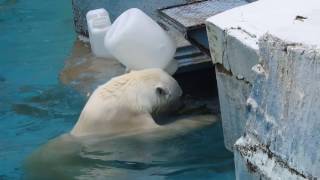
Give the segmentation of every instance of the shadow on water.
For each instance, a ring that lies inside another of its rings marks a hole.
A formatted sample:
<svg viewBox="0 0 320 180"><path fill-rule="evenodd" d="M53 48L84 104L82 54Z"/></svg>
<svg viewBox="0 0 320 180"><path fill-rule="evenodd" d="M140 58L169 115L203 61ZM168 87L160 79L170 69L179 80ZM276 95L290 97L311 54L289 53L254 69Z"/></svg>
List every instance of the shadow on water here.
<svg viewBox="0 0 320 180"><path fill-rule="evenodd" d="M3 0L1 1L0 2L0 10L2 10L6 8L10 8L11 7L17 3L17 0Z"/></svg>
<svg viewBox="0 0 320 180"><path fill-rule="evenodd" d="M6 79L2 76L0 74L0 83L2 83L6 81Z"/></svg>
<svg viewBox="0 0 320 180"><path fill-rule="evenodd" d="M28 86L24 86L19 88L18 93L22 94L22 99L22 100L12 103L11 110L17 114L20 115L30 116L36 118L42 119L63 118L67 119L78 115L78 111L73 112L75 113L68 112L68 107L70 111L72 108L77 107L81 104L85 104L85 97L81 96L74 90L65 86L61 86L57 85L58 86L53 86L48 89L43 89L40 87ZM25 98L23 96L27 95Z"/></svg>
<svg viewBox="0 0 320 180"><path fill-rule="evenodd" d="M0 175L0 179L20 179L22 175L22 171L21 166L27 154L29 154L37 147L51 139L70 130L70 129L76 121L85 102L85 98L78 93L68 87L57 85L49 86L45 85L19 86L5 82L0 84L0 168L1 166Z"/></svg>

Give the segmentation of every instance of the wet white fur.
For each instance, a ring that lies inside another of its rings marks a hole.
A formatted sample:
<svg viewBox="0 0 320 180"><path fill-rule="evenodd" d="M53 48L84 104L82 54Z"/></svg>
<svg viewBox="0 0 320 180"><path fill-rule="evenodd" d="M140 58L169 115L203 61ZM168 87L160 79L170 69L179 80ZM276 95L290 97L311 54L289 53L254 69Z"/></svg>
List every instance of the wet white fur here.
<svg viewBox="0 0 320 180"><path fill-rule="evenodd" d="M151 113L167 108L176 101L178 100L182 93L182 91L177 82L169 75L161 69L147 69L145 70L135 71L113 78L108 82L98 87L93 93L82 111L78 121L70 133L75 136L96 135L109 135L121 133L126 133L149 130L158 126L152 118ZM159 88L165 92L164 94L157 93L157 88Z"/></svg>

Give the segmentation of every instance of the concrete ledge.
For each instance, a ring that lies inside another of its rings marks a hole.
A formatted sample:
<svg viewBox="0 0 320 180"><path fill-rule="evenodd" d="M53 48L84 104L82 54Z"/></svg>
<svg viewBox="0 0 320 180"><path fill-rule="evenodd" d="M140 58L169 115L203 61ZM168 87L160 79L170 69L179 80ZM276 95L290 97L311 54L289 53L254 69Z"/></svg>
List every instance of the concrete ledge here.
<svg viewBox="0 0 320 180"><path fill-rule="evenodd" d="M222 29L208 21L207 26L207 30L209 42L210 49L210 53L214 64L222 64L225 69L231 72L233 76L237 77L237 78L251 83L254 81L255 77L250 68L259 62L258 49L256 38L252 39L250 35L244 31L236 29ZM252 41L249 44L243 41L244 39Z"/></svg>
<svg viewBox="0 0 320 180"><path fill-rule="evenodd" d="M211 17L207 19L208 31L208 36L211 36L210 43L213 61L215 63L223 64L225 68L237 76L243 76L247 81L252 82L251 71L246 68L247 66L251 67L258 62L257 57L254 52L258 50L258 39L267 32L288 41L299 42L306 44L319 44L320 38L317 34L320 30L320 25L319 21L320 17L320 2L316 0L311 0L307 2L296 0L284 0L280 1L276 0L262 0L232 9Z"/></svg>
<svg viewBox="0 0 320 180"><path fill-rule="evenodd" d="M261 38L259 43L262 65L257 65L254 69L257 75L248 102L248 119L246 127L246 134L255 137L259 143L268 148L271 154L284 162L288 166L285 168L299 172L300 176L310 179L315 179L320 178L320 144L318 143L320 138L320 125L319 121L320 113L320 84L319 80L320 74L320 46L304 45L300 43L288 42L267 34ZM263 174L268 177L272 177L273 171L264 171ZM257 164L256 162L255 166L268 169L267 164ZM279 177L283 179L290 179L280 174ZM241 153L241 149L237 148L237 153ZM279 168L274 165L272 168ZM253 155L258 155L254 151Z"/></svg>
<svg viewBox="0 0 320 180"><path fill-rule="evenodd" d="M286 41L303 43L316 46L320 44L320 38L319 34L320 30L320 2L316 0L305 1L297 0L262 0L238 7L232 9L208 18L206 23L211 55L214 64L221 64L227 75L232 76L221 81L218 86L221 109L227 109L220 111L225 112L229 111L234 112L238 111L241 115L232 115L226 116L222 115L223 124L236 124L239 122L246 122L246 109L242 107L237 109L229 110L238 106L230 105L222 101L232 102L236 104L243 104L243 97L248 98L245 93L240 96L232 93L226 93L222 91L227 91L236 93L229 84L244 84L248 83L251 86L255 81L255 73L250 69L256 64L261 63L259 51L258 41L264 34L268 32ZM239 131L235 132L233 128L228 127L224 127L224 135L226 140L235 143L236 137L240 137L244 131ZM228 149L231 149L230 144L226 144ZM240 91L237 93L244 93Z"/></svg>

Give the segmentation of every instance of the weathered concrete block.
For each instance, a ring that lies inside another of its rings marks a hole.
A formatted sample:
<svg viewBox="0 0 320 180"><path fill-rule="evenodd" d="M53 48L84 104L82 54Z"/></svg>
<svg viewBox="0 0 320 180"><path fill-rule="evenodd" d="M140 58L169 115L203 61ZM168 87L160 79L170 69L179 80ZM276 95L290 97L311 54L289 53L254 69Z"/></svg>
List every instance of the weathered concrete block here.
<svg viewBox="0 0 320 180"><path fill-rule="evenodd" d="M220 71L216 71L218 86L220 103L224 134L225 144L226 148L232 151L234 143L243 134L245 125L247 120L245 104L250 92L251 85L255 79L255 75L251 70L252 66L259 63L258 48L256 36L249 33L244 30L235 28L232 25L228 26L221 26L221 24L215 22L214 16L207 20L207 32L211 56L214 64L216 64ZM224 19L224 16L216 15L220 18Z"/></svg>
<svg viewBox="0 0 320 180"><path fill-rule="evenodd" d="M299 0L286 0L282 1L274 0L261 0L246 5L234 8L211 17L207 19L207 29L209 41L213 62L223 64L226 69L231 71L234 75L244 77L244 79L252 83L254 77L250 69L253 65L258 63L259 59L257 55L258 49L258 39L267 32L288 41L299 42L303 42L307 44L312 44L317 42L318 39L307 35L320 30L320 24L318 23L319 9L316 8L319 6L319 1L315 0L311 0L306 3ZM297 36L300 32L304 32L304 36ZM280 8L282 7L289 7L287 8Z"/></svg>
<svg viewBox="0 0 320 180"><path fill-rule="evenodd" d="M320 156L318 139L320 138L320 125L317 120L320 115L319 110L320 106L319 99L319 67L320 27L319 1L311 0L306 3L298 0L285 0L281 1L271 0L260 0L260 1L222 13L209 19L207 29L214 61L221 64L235 76L243 76L244 80L254 84L248 102L250 104L247 123L245 141L252 142L250 138L254 137L258 145L238 141L236 145L235 158L237 179L273 179L277 178L282 179L319 178ZM242 53L250 54L250 51L243 51L250 48L251 52L259 50L255 60L263 66L254 66L258 76L254 82L252 77L253 73L247 70L253 65L253 54L245 62ZM266 31L283 40L268 36L263 38L258 46L257 41ZM222 105L221 108L232 108L232 106ZM239 50L233 50L234 54L229 52L237 46ZM235 116L230 120L235 122L237 117ZM247 152L244 147L251 147ZM232 47L232 43L237 44ZM286 7L285 9L278 7Z"/></svg>
<svg viewBox="0 0 320 180"><path fill-rule="evenodd" d="M255 69L257 73L257 78L253 85L252 91L248 100L249 114L246 129L246 134L255 137L258 143L267 148L267 151L256 152L250 149L251 156L247 155L243 148L250 145L237 142L236 147L240 154L246 154L242 157L248 160L259 169L264 171L260 172L267 177L274 177L274 171L269 169L278 169L277 164L270 164L274 156L277 160L275 161L286 165L285 169L289 170L302 178L320 178L320 143L318 143L320 138L320 125L319 121L320 113L320 84L319 80L320 76L320 41L316 44L307 46L299 43L289 42L281 40L270 35L266 35L259 42L262 65L258 65ZM286 175L278 174L278 177L288 179ZM264 163L260 163L264 156L268 157Z"/></svg>
<svg viewBox="0 0 320 180"><path fill-rule="evenodd" d="M207 19L207 31L212 59L215 64L220 64L228 71L240 81L245 81L252 85L255 79L255 74L250 70L254 65L260 63L258 40L264 33L269 32L282 39L297 42L301 42L307 44L314 44L319 42L319 36L314 33L320 31L319 14L319 1L315 0L311 0L307 3L299 0L285 0L281 1L275 0L262 0L232 9L211 17ZM238 116L231 117L226 120L222 115L222 121L233 121L228 123L234 124L239 121ZM227 138L232 131L225 130L223 135ZM233 106L224 106L222 104L220 109L228 109ZM219 98L232 98L230 97L221 97L225 94L220 93ZM245 111L241 111L241 117L245 117ZM235 101L241 102L241 99L235 99ZM238 135L240 137L242 133L240 131ZM219 84L228 83L229 82L223 82ZM227 91L233 91L231 88ZM241 122L247 121L242 119Z"/></svg>
<svg viewBox="0 0 320 180"><path fill-rule="evenodd" d="M231 151L233 150L233 146L236 140L241 136L244 131L245 125L247 120L245 112L246 110L246 101L250 93L251 86L248 82L239 80L234 76L230 75L221 65L216 65L216 76L218 87L219 98L221 110L221 116L223 120L222 122L224 135L224 140L226 148Z"/></svg>
<svg viewBox="0 0 320 180"><path fill-rule="evenodd" d="M231 72L233 76L236 76L239 80L243 80L252 83L255 78L254 73L252 73L251 69L255 64L259 63L258 49L256 36L250 34L240 29L235 29L231 27L230 29L217 26L217 24L209 18L207 22L207 30L209 42L210 49L210 53L214 64L222 64L225 69Z"/></svg>

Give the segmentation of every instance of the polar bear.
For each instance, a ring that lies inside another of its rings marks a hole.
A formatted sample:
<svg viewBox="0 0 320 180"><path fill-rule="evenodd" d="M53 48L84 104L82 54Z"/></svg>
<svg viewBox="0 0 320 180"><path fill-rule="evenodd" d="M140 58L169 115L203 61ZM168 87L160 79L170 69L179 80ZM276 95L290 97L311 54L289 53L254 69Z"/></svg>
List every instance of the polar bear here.
<svg viewBox="0 0 320 180"><path fill-rule="evenodd" d="M50 141L30 155L27 159L24 165L27 177L31 179L46 179L54 177L56 179L76 179L85 172L89 174L94 174L98 172L107 173L114 179L117 168L110 170L110 162L126 162L149 163L156 161L165 161L172 160L182 154L185 149L178 146L173 146L167 147L165 143L178 137L182 137L186 138L186 134L191 134L200 130L213 127L212 124L219 120L218 116L204 114L206 115L186 116L183 112L182 116L178 115L171 120L164 123L158 115L165 114L170 111L175 111L179 105L177 105L182 94L182 90L176 81L169 75L161 69L146 69L132 72L114 78L105 84L101 85L94 91L83 109L77 122L71 132L60 136ZM194 143L190 143L190 149L198 147L198 139ZM104 175L102 179L106 179Z"/></svg>
<svg viewBox="0 0 320 180"><path fill-rule="evenodd" d="M98 87L92 94L84 108L77 123L70 133L74 136L99 135L107 135L124 133L126 134L143 130L149 130L159 126L155 121L152 116L174 109L177 105L182 94L182 90L176 81L169 75L161 69L147 69L145 70L135 71L113 78L108 82Z"/></svg>

